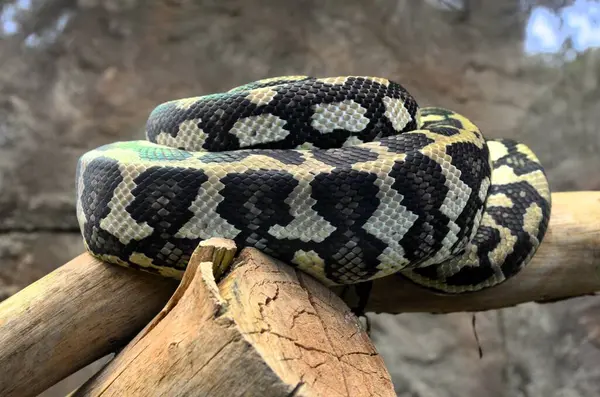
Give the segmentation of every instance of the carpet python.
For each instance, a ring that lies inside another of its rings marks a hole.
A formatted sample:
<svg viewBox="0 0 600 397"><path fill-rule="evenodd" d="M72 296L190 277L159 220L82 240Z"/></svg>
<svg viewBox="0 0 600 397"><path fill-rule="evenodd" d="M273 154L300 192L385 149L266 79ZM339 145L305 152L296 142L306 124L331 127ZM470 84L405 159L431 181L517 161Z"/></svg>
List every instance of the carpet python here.
<svg viewBox="0 0 600 397"><path fill-rule="evenodd" d="M239 247L253 247L309 273L327 285L354 284L398 273L425 287L448 293L472 291L498 284L517 273L534 255L547 229L552 201L545 173L534 153L525 145L511 140L487 140L470 120L454 111L433 107L419 108L414 98L401 85L384 78L352 76L317 78L306 76L288 76L255 81L223 93L176 100L161 104L152 111L146 125L146 140L111 143L84 154L78 162L76 182L77 216L87 251L103 261L179 278L198 243L213 236L233 239Z"/></svg>

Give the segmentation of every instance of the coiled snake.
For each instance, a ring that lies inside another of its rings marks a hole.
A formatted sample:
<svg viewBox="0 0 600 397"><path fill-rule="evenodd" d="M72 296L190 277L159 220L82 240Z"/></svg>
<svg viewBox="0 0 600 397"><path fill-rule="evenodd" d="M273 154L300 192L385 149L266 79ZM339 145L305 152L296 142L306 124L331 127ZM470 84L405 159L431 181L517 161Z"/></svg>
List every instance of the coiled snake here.
<svg viewBox="0 0 600 397"><path fill-rule="evenodd" d="M77 216L88 252L105 261L179 278L199 241L212 237L232 238L239 247L251 246L302 269L328 285L358 283L399 272L417 283L436 290L453 293L476 290L497 284L517 273L532 257L545 234L550 216L550 191L542 166L528 147L512 140L485 140L476 125L460 114L440 108L418 108L416 101L401 85L383 78L346 76L329 78L287 76L253 82L222 93L161 103L149 116L146 129L147 141L116 142L83 154L77 168Z"/></svg>

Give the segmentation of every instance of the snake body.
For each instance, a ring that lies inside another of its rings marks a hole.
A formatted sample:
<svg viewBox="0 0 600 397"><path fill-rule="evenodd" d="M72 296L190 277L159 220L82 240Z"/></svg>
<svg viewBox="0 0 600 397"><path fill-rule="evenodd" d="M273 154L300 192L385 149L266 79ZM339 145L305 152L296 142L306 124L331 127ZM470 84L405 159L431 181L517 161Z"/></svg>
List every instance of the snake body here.
<svg viewBox="0 0 600 397"><path fill-rule="evenodd" d="M239 247L253 247L304 270L328 285L351 284L399 273L428 288L453 293L472 291L495 285L516 274L532 257L545 235L550 215L550 191L542 166L527 145L510 140L486 140L470 119L452 111L436 107L419 108L414 98L399 84L383 78L352 76L317 78L306 76L286 76L253 82L222 93L165 102L152 111L146 125L147 140L112 143L83 154L77 166L77 215L87 251L104 261L179 278L198 242L211 237L232 238Z"/></svg>

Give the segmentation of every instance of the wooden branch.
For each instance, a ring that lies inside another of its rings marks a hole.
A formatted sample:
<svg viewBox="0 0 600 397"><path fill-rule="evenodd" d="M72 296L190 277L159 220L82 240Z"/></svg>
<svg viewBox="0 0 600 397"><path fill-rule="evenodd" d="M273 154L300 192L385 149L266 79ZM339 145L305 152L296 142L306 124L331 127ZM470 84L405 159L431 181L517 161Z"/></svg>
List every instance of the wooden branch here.
<svg viewBox="0 0 600 397"><path fill-rule="evenodd" d="M551 302L578 296L594 294L600 291L600 192L566 192L552 194L552 213L548 231L538 251L530 263L516 276L495 287L477 292L460 295L447 295L437 294L419 287L410 281L400 276L391 276L374 281L366 308L367 312L387 313L420 312L444 313L462 311L480 311L512 306L527 302ZM350 295L345 301L352 307L357 305L356 295ZM343 289L336 287L336 291L341 294Z"/></svg>
<svg viewBox="0 0 600 397"><path fill-rule="evenodd" d="M180 305L176 295L161 313L162 308L178 286L174 281L103 263L83 254L0 304L0 395L25 397L36 395L71 373L115 350L129 340L160 312L152 324L158 327L170 316L175 316ZM366 311L395 313L411 311L444 312L493 309L530 301L549 301L593 293L600 290L600 192L554 193L552 216L547 236L531 264L512 280L492 289L460 296L440 296L424 290L399 277L389 277L374 281ZM312 279L268 258L254 249L243 249L238 260L247 264L232 273L264 263L275 263L278 271L266 271L260 282L255 279L236 278L234 284L225 280L221 287L220 299L208 306L190 306L196 311L226 310L217 318L228 323L238 321L243 339L227 346L252 346L265 361L272 350L261 350L257 347L263 338L283 344L286 336L279 328L289 332L304 321L316 321L317 300L334 302L334 296L312 290L303 297L292 294L293 302L282 298L292 293L281 287L289 284L270 281L270 277L296 278L305 289L312 285ZM307 357L309 351L315 361L305 364L294 356L273 355L267 365L276 369L277 356L284 366L294 362L321 370L329 369L330 364L321 364L319 353L328 358L331 349L309 348L300 357ZM251 311L261 306L264 317L279 302L288 302L280 309L275 309L282 317L270 315L264 318L291 321L282 325L245 317L241 320L236 310ZM196 282L180 290L181 294L198 293L212 285L202 273L194 274ZM296 298L312 303L312 312L285 315L284 309L299 307ZM343 346L334 352L340 367L346 365L341 358L372 357L367 354L346 354ZM235 298L243 288L250 289L248 300L239 302L238 306L224 305L223 301L237 302ZM272 370L286 387L293 383L293 376ZM308 384L323 382L318 376L306 375L304 379ZM279 288L278 298L267 301L275 285ZM329 332L340 332L340 328L322 325ZM310 329L293 335L305 336L315 332ZM220 294L205 292L213 300ZM346 301L352 306L356 303L349 297ZM345 314L345 308L331 304ZM199 330L196 337L205 338ZM223 324L211 324L219 328ZM233 332L227 326L225 332Z"/></svg>
<svg viewBox="0 0 600 397"><path fill-rule="evenodd" d="M191 395L206 396L348 396L395 395L389 374L371 342L362 330L356 318L338 297L321 284L283 264L266 258L242 255L218 287L214 279L212 262L207 260L213 256L213 251L220 249L232 257L235 250L228 240L212 239L193 254L180 287L157 318L102 370L71 396L138 396L154 395L183 396Z"/></svg>
<svg viewBox="0 0 600 397"><path fill-rule="evenodd" d="M176 282L120 267L106 265L86 254L82 254L53 272L0 303L0 396L35 396L72 373L123 346L141 330L163 306L177 286Z"/></svg>

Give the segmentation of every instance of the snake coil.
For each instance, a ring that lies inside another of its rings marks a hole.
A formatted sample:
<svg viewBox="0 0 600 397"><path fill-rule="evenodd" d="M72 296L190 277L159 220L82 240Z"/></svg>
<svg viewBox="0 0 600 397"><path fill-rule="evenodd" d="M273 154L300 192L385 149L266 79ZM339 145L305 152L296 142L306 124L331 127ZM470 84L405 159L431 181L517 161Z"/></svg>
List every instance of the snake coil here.
<svg viewBox="0 0 600 397"><path fill-rule="evenodd" d="M83 154L77 168L77 215L86 248L93 255L105 261L179 278L199 241L212 237L232 238L239 247L251 246L304 270L328 285L358 283L399 272L420 285L451 293L471 291L498 284L515 274L532 258L545 233L550 215L550 191L542 166L527 145L510 140L485 140L478 128L464 116L442 108L419 108L415 100L401 85L383 78L350 76L326 78L287 76L253 82L223 93L172 101L159 105L151 114L146 127L147 141L116 142Z"/></svg>

